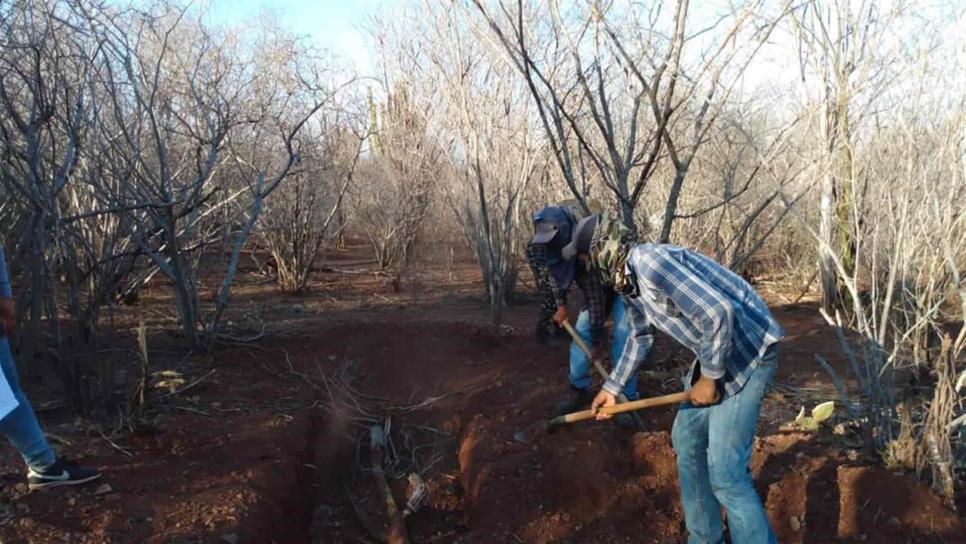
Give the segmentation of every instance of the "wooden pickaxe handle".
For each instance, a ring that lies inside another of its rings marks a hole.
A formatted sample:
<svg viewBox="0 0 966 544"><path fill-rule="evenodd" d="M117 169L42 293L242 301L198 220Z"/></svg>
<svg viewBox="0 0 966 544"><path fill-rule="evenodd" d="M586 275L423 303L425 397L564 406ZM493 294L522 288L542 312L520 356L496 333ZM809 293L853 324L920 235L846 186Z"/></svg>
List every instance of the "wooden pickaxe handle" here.
<svg viewBox="0 0 966 544"><path fill-rule="evenodd" d="M680 392L676 393L626 402L612 406L606 407L601 407L600 412L607 414L617 414L629 411L686 402L690 400L690 392ZM579 411L561 416L563 423L570 423L582 421L594 418L596 416L589 410Z"/></svg>
<svg viewBox="0 0 966 544"><path fill-rule="evenodd" d="M563 321L562 325L571 336L573 340L584 353L592 362L597 371L604 380L608 379L608 374L599 360L594 359L591 350L573 327L568 321Z"/></svg>
<svg viewBox="0 0 966 544"><path fill-rule="evenodd" d="M565 320L561 324L567 331L578 346L591 361L601 378L605 381L608 379L609 375L599 360L594 359L591 349L587 345L574 328L569 322ZM631 415L639 429L644 430L644 422L636 413ZM618 401L623 405L629 402L625 395L622 393L618 395Z"/></svg>

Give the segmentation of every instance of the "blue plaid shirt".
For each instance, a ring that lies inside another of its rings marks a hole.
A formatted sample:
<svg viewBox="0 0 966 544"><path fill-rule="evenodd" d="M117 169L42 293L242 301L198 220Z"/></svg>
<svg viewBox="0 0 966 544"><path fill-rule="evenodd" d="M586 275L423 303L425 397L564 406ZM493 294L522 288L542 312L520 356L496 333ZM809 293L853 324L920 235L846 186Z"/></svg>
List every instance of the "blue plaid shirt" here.
<svg viewBox="0 0 966 544"><path fill-rule="evenodd" d="M0 246L0 298L12 298L11 286L4 256L4 250Z"/></svg>
<svg viewBox="0 0 966 544"><path fill-rule="evenodd" d="M702 375L720 380L727 394L733 395L740 391L762 359L768 347L782 340L784 331L771 314L765 302L745 280L716 262L698 253L674 246L646 243L630 249L625 268L628 279L636 289L624 298L632 324L632 336L603 388L616 396L645 359L653 343L652 326L662 331L696 353Z"/></svg>

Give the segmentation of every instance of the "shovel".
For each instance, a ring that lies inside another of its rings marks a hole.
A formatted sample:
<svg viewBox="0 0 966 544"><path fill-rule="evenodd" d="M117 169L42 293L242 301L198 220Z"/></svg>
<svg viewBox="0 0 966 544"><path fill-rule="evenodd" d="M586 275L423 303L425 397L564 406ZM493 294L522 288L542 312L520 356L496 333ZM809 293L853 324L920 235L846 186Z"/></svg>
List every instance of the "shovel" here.
<svg viewBox="0 0 966 544"><path fill-rule="evenodd" d="M608 378L608 374L599 360L594 360L591 350L568 321L563 321L562 325L570 335L573 340L589 359L591 359L593 365L602 379L606 381ZM631 413L632 418L639 430L645 430L644 424L639 415L635 413ZM617 398L618 402L623 403L627 403L628 399L622 392Z"/></svg>
<svg viewBox="0 0 966 544"><path fill-rule="evenodd" d="M590 409L563 415L547 420L539 421L514 435L515 440L524 444L531 444L538 434L544 431L551 433L564 425L595 418ZM686 402L690 400L690 392L681 392L637 400L601 408L600 412L607 414L617 414L629 411Z"/></svg>

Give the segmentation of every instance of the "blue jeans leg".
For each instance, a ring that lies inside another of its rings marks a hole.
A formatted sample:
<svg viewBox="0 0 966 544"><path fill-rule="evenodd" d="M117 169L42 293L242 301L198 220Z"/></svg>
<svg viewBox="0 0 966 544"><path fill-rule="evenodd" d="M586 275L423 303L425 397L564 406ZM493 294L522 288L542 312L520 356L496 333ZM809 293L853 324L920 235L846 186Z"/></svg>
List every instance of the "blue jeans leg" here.
<svg viewBox="0 0 966 544"><path fill-rule="evenodd" d="M41 470L51 465L56 461L56 457L46 440L35 414L20 385L8 339L0 336L0 366L18 402L18 406L0 421L0 432L18 449L28 466L36 470Z"/></svg>
<svg viewBox="0 0 966 544"><path fill-rule="evenodd" d="M697 407L685 402L680 406L672 428L672 443L677 455L680 489L688 534L688 544L719 544L723 542L723 529L720 511L721 506L717 499L711 486L708 463L709 429L710 409Z"/></svg>
<svg viewBox="0 0 966 544"><path fill-rule="evenodd" d="M685 403L680 407L672 432L672 439L677 452L680 483L690 543L723 543L720 507L724 506L728 514L729 528L733 542L775 543L776 541L760 498L754 488L748 466L763 395L771 381L778 362L773 350L772 355L762 362L739 393L725 399L715 406L702 408Z"/></svg>
<svg viewBox="0 0 966 544"><path fill-rule="evenodd" d="M627 314L625 304L622 296L617 295L614 301L612 315L614 325L613 330L612 361L614 365L619 361L623 353L625 346L631 335L631 324L630 319ZM636 400L640 397L637 388L637 373L633 374L625 385L623 391L628 400Z"/></svg>
<svg viewBox="0 0 966 544"><path fill-rule="evenodd" d="M592 386L591 364L590 360L579 347L576 342L572 342L570 348L570 370L569 379L572 386L577 389L587 390ZM579 337L589 346L591 345L591 337L589 313L587 310L582 310L578 315L575 326L574 327Z"/></svg>
<svg viewBox="0 0 966 544"><path fill-rule="evenodd" d="M612 314L614 325L613 331L612 362L618 361L631 334L631 328L622 297L617 295L613 307ZM579 389L589 389L592 384L592 373L591 362L575 342L570 346L570 382L573 387ZM574 329L587 345L591 345L591 335L589 313L586 309L579 313ZM626 384L623 391L628 400L635 400L639 398L636 384L637 378L635 374Z"/></svg>

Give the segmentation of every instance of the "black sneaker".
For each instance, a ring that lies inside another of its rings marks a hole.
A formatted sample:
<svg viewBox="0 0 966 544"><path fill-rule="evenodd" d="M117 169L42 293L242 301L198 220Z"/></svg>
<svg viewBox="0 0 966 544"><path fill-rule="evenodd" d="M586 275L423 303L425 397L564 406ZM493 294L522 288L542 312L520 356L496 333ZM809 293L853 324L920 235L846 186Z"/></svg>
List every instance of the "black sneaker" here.
<svg viewBox="0 0 966 544"><path fill-rule="evenodd" d="M549 335L546 327L538 325L535 331L535 338L537 343L541 345L546 345L550 342L548 341Z"/></svg>
<svg viewBox="0 0 966 544"><path fill-rule="evenodd" d="M588 389L577 389L572 387L568 398L559 402L555 406L554 411L555 415L563 415L589 408L593 400L594 396Z"/></svg>
<svg viewBox="0 0 966 544"><path fill-rule="evenodd" d="M72 485L78 485L90 482L100 478L101 473L94 469L79 466L66 460L59 459L53 465L41 472L29 469L28 474L28 485L30 490Z"/></svg>

